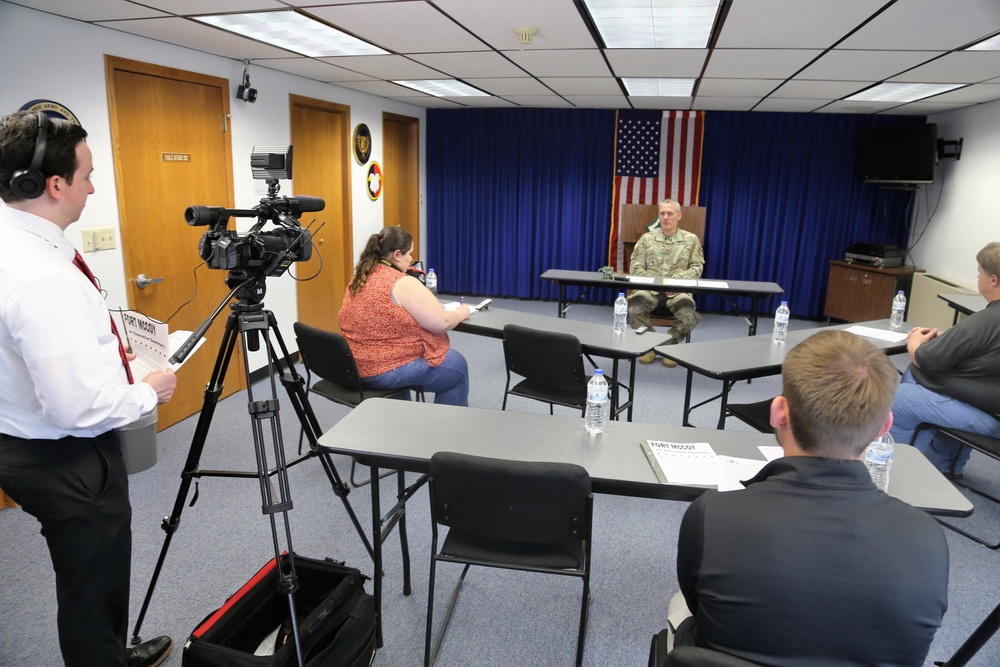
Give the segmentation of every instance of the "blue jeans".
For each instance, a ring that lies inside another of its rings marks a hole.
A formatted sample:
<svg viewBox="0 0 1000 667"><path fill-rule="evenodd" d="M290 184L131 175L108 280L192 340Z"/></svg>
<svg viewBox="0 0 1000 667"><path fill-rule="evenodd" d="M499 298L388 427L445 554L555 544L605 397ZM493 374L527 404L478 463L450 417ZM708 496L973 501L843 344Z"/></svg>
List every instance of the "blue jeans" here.
<svg viewBox="0 0 1000 667"><path fill-rule="evenodd" d="M362 385L367 388L388 389L415 386L422 387L424 391L435 393L434 402L438 404L454 405L467 407L469 391L468 366L464 357L454 349L449 349L443 361L439 366L433 367L422 357L380 375L362 378Z"/></svg>
<svg viewBox="0 0 1000 667"><path fill-rule="evenodd" d="M917 384L909 368L902 378L892 409L894 421L890 432L897 443L910 444L917 425L926 422L995 437L1000 437L1000 422L989 414L958 400L934 392ZM948 436L933 431L924 431L917 442L912 443L942 472L951 472L951 461L959 454L955 463L954 472L960 475L971 454L971 450Z"/></svg>

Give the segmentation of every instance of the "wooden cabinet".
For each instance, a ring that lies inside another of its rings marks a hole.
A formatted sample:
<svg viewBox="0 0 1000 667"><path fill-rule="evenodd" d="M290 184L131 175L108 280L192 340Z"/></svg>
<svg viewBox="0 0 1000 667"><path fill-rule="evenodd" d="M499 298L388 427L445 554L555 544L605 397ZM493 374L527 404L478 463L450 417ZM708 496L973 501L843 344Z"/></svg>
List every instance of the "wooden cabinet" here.
<svg viewBox="0 0 1000 667"><path fill-rule="evenodd" d="M853 322L857 322L889 318L892 300L898 290L902 290L909 296L914 270L911 266L885 269L831 259L830 264L827 296L825 306L825 314L828 318Z"/></svg>

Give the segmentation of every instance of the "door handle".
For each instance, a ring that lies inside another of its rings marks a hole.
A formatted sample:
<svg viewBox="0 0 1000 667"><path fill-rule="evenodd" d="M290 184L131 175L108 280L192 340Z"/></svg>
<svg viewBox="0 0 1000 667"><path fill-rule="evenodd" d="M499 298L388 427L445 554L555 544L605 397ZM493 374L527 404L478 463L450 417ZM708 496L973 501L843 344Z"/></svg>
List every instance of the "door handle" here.
<svg viewBox="0 0 1000 667"><path fill-rule="evenodd" d="M144 274L139 274L136 280L136 284L140 289L144 289L148 285L156 283L160 283L164 281L164 278L149 278Z"/></svg>

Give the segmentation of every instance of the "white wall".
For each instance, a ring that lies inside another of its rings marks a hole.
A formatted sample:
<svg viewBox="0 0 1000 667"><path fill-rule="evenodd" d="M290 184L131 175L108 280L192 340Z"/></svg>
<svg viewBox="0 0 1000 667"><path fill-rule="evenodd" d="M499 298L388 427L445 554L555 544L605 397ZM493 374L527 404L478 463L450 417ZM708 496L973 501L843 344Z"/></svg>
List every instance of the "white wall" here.
<svg viewBox="0 0 1000 667"><path fill-rule="evenodd" d="M938 137L948 140L963 138L961 159L942 159L939 164L935 184L924 186L917 194L918 205L914 217L914 231L918 234L924 230L911 254L917 268L942 276L975 290L977 270L975 255L987 243L1000 240L1000 216L997 205L1000 194L1000 100L931 116L927 121L937 123Z"/></svg>
<svg viewBox="0 0 1000 667"><path fill-rule="evenodd" d="M0 2L0 111L0 116L13 112L33 99L48 99L60 103L74 113L89 133L88 143L94 154L94 192L79 222L70 227L66 236L78 247L82 247L81 229L113 227L120 238L104 60L107 54L229 79L233 92L242 79L243 63ZM290 144L289 93L349 105L352 130L359 123L366 123L371 130L373 145L371 160L382 162L382 111L421 119L421 146L424 141L425 109L251 65L251 82L260 93L255 105L231 99L235 207L251 208L266 191L262 181L256 181L250 176L249 159L252 146ZM351 159L352 169L354 260L369 236L383 227L382 199L372 203L364 188L368 168ZM109 307L128 304L121 243L115 250L90 253L86 258L108 293ZM268 279L265 305L276 314L285 343L295 350L292 325L296 318L295 284L288 275ZM252 354L251 365L255 368L266 365L264 351ZM423 148L420 150L421 203L425 200ZM282 182L281 196L296 193L293 183ZM420 205L421 238L425 238L425 208ZM190 202L201 205L225 205L225 202ZM191 247L192 260L197 259L197 248ZM221 283L224 272L215 272Z"/></svg>

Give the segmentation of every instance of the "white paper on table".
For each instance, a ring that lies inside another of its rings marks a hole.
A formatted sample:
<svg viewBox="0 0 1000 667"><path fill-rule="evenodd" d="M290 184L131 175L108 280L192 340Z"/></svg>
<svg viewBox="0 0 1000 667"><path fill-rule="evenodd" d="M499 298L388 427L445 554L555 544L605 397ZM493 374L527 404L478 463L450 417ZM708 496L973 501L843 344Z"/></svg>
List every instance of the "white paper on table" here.
<svg viewBox="0 0 1000 667"><path fill-rule="evenodd" d="M706 280L702 279L697 281L698 286L715 288L728 289L728 281L710 280Z"/></svg>
<svg viewBox="0 0 1000 667"><path fill-rule="evenodd" d="M458 302L450 301L446 302L443 302L443 306L446 311L453 311L457 309L462 304Z"/></svg>
<svg viewBox="0 0 1000 667"><path fill-rule="evenodd" d="M758 449L768 462L784 456L783 448L779 445L770 445L766 446L759 446Z"/></svg>
<svg viewBox="0 0 1000 667"><path fill-rule="evenodd" d="M769 461L725 456L720 456L718 460L719 472L718 491L728 491L741 490L745 488L741 482L753 478Z"/></svg>
<svg viewBox="0 0 1000 667"><path fill-rule="evenodd" d="M907 338L907 332L899 332L889 331L868 327L854 325L845 330L860 336L896 343L903 341Z"/></svg>
<svg viewBox="0 0 1000 667"><path fill-rule="evenodd" d="M666 278L664 281L665 284L669 286L676 286L695 287L698 285L698 281L695 279L669 278Z"/></svg>
<svg viewBox="0 0 1000 667"><path fill-rule="evenodd" d="M678 443L649 440L648 444L669 483L690 485L713 486L718 485L719 473L716 454L709 443Z"/></svg>
<svg viewBox="0 0 1000 667"><path fill-rule="evenodd" d="M644 276L635 276L629 275L627 277L628 281L641 284L652 284L656 281L654 277Z"/></svg>

